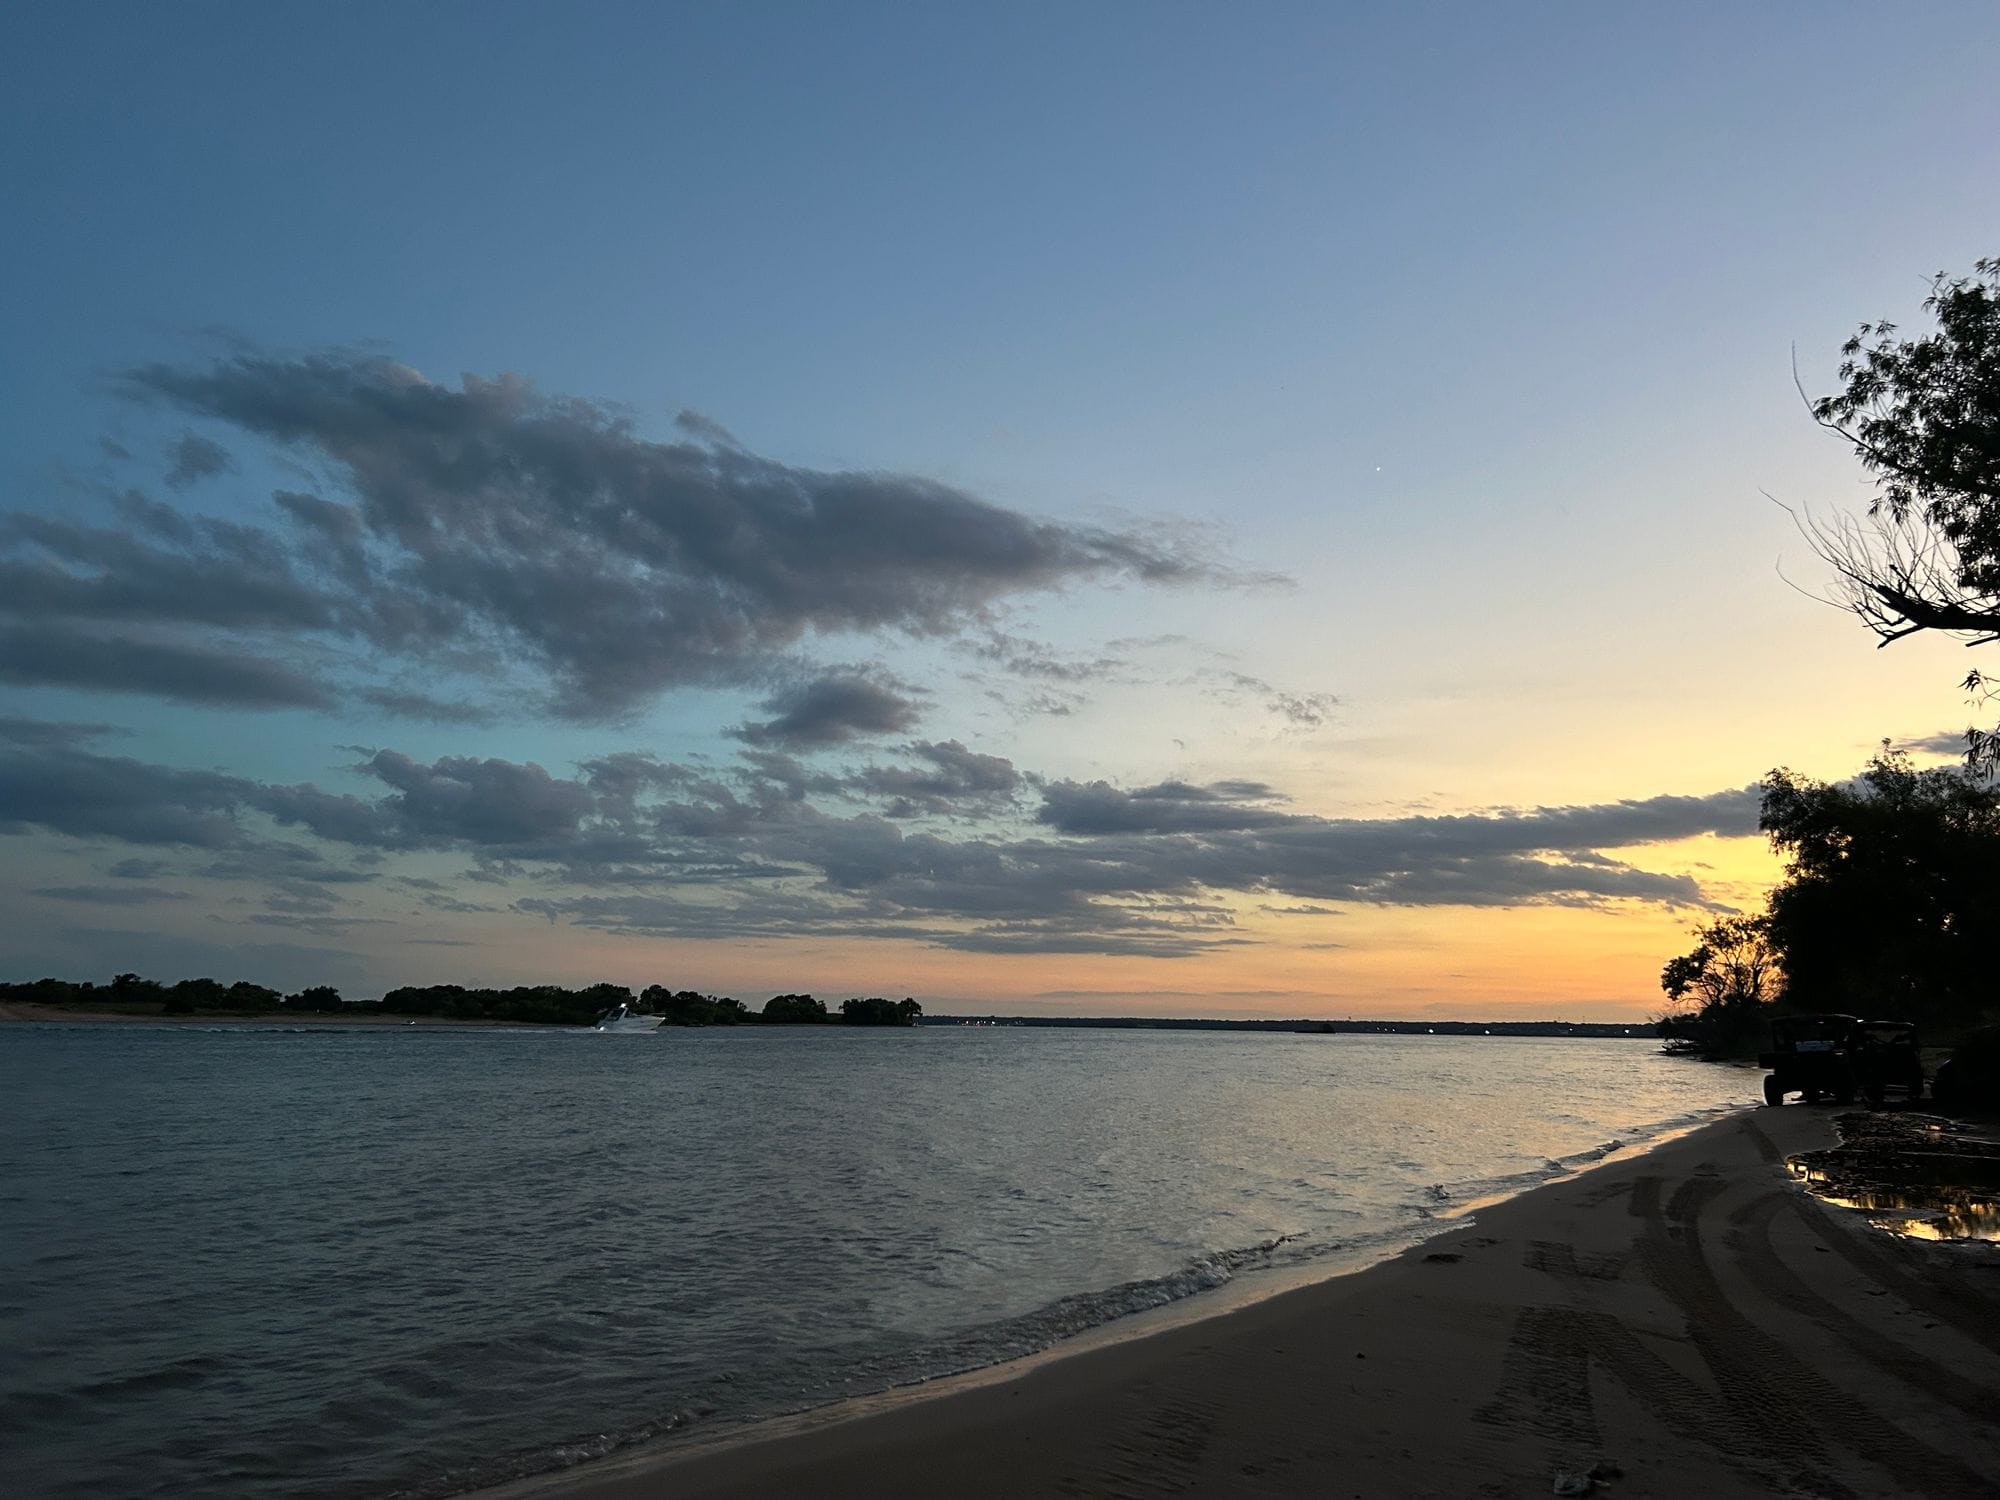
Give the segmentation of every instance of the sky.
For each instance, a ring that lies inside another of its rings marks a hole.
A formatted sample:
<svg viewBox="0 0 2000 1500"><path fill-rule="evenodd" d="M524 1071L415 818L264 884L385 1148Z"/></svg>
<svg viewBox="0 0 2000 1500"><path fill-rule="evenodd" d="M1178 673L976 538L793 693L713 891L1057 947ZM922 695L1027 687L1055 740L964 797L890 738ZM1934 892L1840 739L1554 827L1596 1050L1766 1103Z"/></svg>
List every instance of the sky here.
<svg viewBox="0 0 2000 1500"><path fill-rule="evenodd" d="M1800 399L1834 389L1840 342L1864 320L1917 324L1930 277L2000 252L2000 13L1986 5L628 5L14 6L0 22L0 169L11 296L0 300L0 978L207 975L372 997L400 983L661 983L761 1003L777 991L916 996L930 1012L1637 1019L1660 1009L1659 967L1716 915L1755 908L1780 869L1756 834L1756 781L1776 765L1839 779L1886 739L1942 764L1970 719L1962 645L1919 637L1876 651L1793 520L1864 509L1867 477Z"/></svg>

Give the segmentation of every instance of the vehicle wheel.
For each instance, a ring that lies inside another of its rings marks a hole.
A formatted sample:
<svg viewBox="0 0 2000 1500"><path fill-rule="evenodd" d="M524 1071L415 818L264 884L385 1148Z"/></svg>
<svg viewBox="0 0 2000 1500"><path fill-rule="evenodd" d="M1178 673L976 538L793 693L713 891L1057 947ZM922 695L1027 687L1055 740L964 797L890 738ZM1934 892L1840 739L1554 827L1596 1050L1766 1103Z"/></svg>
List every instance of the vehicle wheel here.
<svg viewBox="0 0 2000 1500"><path fill-rule="evenodd" d="M1803 1091L1803 1101L1809 1105L1815 1105L1819 1103L1822 1097L1821 1090L1810 1088Z"/></svg>
<svg viewBox="0 0 2000 1500"><path fill-rule="evenodd" d="M1873 1108L1879 1109L1884 1105L1886 1097L1886 1089L1880 1085L1870 1087L1866 1092L1866 1098L1869 1105Z"/></svg>
<svg viewBox="0 0 2000 1500"><path fill-rule="evenodd" d="M1766 1077L1763 1084L1763 1093L1765 1105L1773 1107L1783 1105L1784 1091L1780 1085L1777 1076L1773 1074Z"/></svg>

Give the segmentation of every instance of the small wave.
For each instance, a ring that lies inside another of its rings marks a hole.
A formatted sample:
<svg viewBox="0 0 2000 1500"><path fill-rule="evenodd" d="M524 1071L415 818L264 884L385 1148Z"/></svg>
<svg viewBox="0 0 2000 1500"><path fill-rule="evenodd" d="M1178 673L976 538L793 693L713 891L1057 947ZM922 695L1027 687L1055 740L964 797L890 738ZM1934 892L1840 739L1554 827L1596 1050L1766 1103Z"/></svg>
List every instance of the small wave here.
<svg viewBox="0 0 2000 1500"><path fill-rule="evenodd" d="M1545 1157L1540 1165L1515 1172L1425 1187L1418 1202L1403 1205L1419 1219L1432 1219L1442 1206L1511 1197L1593 1166L1613 1154L1638 1144L1642 1148L1661 1138L1674 1135L1735 1112L1742 1107L1734 1103L1699 1108L1650 1124L1622 1128L1621 1134L1597 1145L1559 1157Z"/></svg>
<svg viewBox="0 0 2000 1500"><path fill-rule="evenodd" d="M112 1399L147 1394L155 1391L185 1388L203 1383L223 1368L218 1360L204 1356L192 1356L149 1371L78 1385L68 1394L87 1399Z"/></svg>

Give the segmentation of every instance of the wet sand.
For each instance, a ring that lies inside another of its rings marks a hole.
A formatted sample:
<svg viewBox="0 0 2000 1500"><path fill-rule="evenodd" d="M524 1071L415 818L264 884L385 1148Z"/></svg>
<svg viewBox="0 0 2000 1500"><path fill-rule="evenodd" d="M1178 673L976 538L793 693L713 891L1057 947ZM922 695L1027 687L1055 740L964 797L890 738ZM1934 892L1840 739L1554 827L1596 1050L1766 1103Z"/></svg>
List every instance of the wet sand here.
<svg viewBox="0 0 2000 1500"><path fill-rule="evenodd" d="M1471 1221L1387 1263L1188 1325L995 1372L921 1395L831 1409L710 1443L649 1448L484 1492L484 1500L689 1500L694 1497L1354 1496L1374 1500L1595 1493L1620 1500L1759 1497L1990 1497L2000 1493L2000 1251L1990 1244L1930 1244L1891 1236L1805 1192L1785 1167L1788 1156L1834 1144L1829 1112L1794 1106L1747 1111L1656 1148L1479 1211Z"/></svg>

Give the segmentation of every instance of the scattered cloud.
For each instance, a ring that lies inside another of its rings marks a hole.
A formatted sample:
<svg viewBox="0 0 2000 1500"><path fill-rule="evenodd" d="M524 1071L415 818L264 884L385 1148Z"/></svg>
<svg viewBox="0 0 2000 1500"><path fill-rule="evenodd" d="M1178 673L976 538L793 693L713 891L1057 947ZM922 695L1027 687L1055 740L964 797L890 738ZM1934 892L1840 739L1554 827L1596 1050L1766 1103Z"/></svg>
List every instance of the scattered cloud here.
<svg viewBox="0 0 2000 1500"><path fill-rule="evenodd" d="M10 716L0 716L0 743L35 748L46 748L74 745L98 739L121 732L112 725L35 720Z"/></svg>
<svg viewBox="0 0 2000 1500"><path fill-rule="evenodd" d="M855 739L905 731L916 722L919 710L905 691L876 675L837 670L781 690L763 701L762 708L777 716L763 723L746 723L733 733L751 745L774 745L794 749L818 749Z"/></svg>
<svg viewBox="0 0 2000 1500"><path fill-rule="evenodd" d="M333 700L321 685L283 663L225 651L56 626L0 627L0 680L20 685L65 687L163 697L201 705L235 707L330 707Z"/></svg>
<svg viewBox="0 0 2000 1500"><path fill-rule="evenodd" d="M1188 955L1252 941L1235 921L1240 899L1284 915L1322 915L1346 905L1603 907L1622 902L1722 910L1692 875L1643 869L1621 851L1702 835L1749 836L1756 830L1756 788L1590 805L1372 819L1333 819L1295 810L1268 785L1247 781L1139 786L1042 780L954 740L907 742L894 762L812 770L780 751L750 750L738 768L704 769L630 752L595 758L566 778L531 763L449 756L428 762L378 749L353 769L377 788L363 796L152 765L30 735L0 755L0 828L207 851L208 862L183 876L258 881L266 916L341 922L335 890L379 878L383 860L418 851L459 855L488 883L539 886L513 909L602 929L688 937L834 935L902 938L962 951ZM399 875L439 910L463 910L457 884ZM1024 832L990 816L1033 791L1041 798ZM971 811L986 813L968 831L907 820ZM280 835L298 829L344 860ZM826 799L861 806L829 812Z"/></svg>
<svg viewBox="0 0 2000 1500"><path fill-rule="evenodd" d="M1944 731L1904 742L1904 748L1919 753L1928 753L1963 758L1968 748L1967 729L1954 731Z"/></svg>
<svg viewBox="0 0 2000 1500"><path fill-rule="evenodd" d="M184 432L169 451L170 465L165 478L171 488L182 489L203 479L233 470L234 464L228 451L219 445L192 432Z"/></svg>
<svg viewBox="0 0 2000 1500"><path fill-rule="evenodd" d="M496 722L497 716L493 711L473 703L442 700L420 692L368 689L358 695L366 702L396 717L433 724L487 727Z"/></svg>
<svg viewBox="0 0 2000 1500"><path fill-rule="evenodd" d="M335 350L293 357L243 352L205 365L153 364L125 372L118 389L133 399L277 451L311 486L277 492L257 523L196 516L136 491L106 496L115 524L98 526L56 515L15 515L0 524L0 678L245 706L321 706L349 692L411 717L470 722L449 700L407 691L393 678L417 669L479 683L560 718L584 722L622 719L669 688L767 682L809 636L944 636L977 626L996 600L1096 579L1175 583L1235 581L1191 536L1161 540L1158 530L1040 520L915 474L807 469L755 454L706 416L684 411L671 442L642 437L627 414L605 403L543 392L516 374L439 384L384 356ZM171 447L167 483L176 489L231 472L238 459L215 439L185 430ZM854 732L898 733L911 719L882 701L875 721L813 717L812 703L785 707L763 729L777 742L845 721Z"/></svg>
<svg viewBox="0 0 2000 1500"><path fill-rule="evenodd" d="M867 767L853 773L843 784L888 800L887 817L907 817L922 813L946 813L991 805L1012 798L1023 785L1024 779L1008 759L974 752L955 739L936 743L914 742L903 748L917 761L916 765Z"/></svg>
<svg viewBox="0 0 2000 1500"><path fill-rule="evenodd" d="M1265 710L1296 729L1315 730L1324 726L1340 700L1330 692L1292 692L1275 686L1261 677L1235 670L1222 672L1214 693L1228 701L1241 701L1244 697L1261 702Z"/></svg>
<svg viewBox="0 0 2000 1500"><path fill-rule="evenodd" d="M45 898L77 903L113 906L137 906L163 901L188 899L187 893L134 884L123 886L100 886L96 885L45 887L34 889L31 894Z"/></svg>

